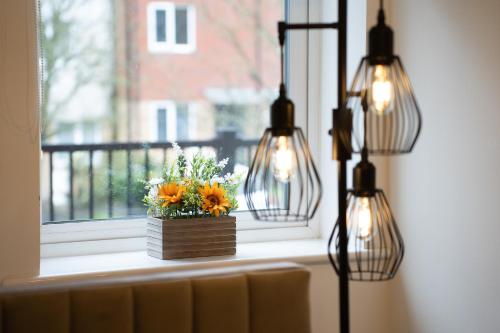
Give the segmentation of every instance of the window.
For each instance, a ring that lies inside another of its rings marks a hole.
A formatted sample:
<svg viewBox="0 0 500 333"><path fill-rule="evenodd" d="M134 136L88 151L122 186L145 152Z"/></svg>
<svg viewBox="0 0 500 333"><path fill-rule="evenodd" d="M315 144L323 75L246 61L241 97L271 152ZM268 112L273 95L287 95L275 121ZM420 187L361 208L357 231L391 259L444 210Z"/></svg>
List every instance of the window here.
<svg viewBox="0 0 500 333"><path fill-rule="evenodd" d="M175 10L175 33L176 37L175 42L178 45L184 45L188 44L188 9L185 7L181 7L177 6Z"/></svg>
<svg viewBox="0 0 500 333"><path fill-rule="evenodd" d="M143 247L145 209L141 201L144 193L141 181L162 169L163 162L172 157L171 140L184 141L192 152L201 150L232 159L227 171L247 172L259 139L269 122L269 106L276 97L279 81L279 50L276 35L276 22L282 19L286 9L289 21L307 22L305 2L290 0L242 1L238 7L225 0L192 0L189 4L159 1L133 0L40 0L40 28L42 148L43 155L41 164L42 242L48 245L76 242L94 244L98 239L116 240L116 244L105 248L134 250ZM290 81L289 92L296 105L296 122L306 130L319 167L330 167L317 155L330 156L329 147L319 146L320 141L329 142L327 131L331 120L328 112L320 113L335 105L335 101L320 102L321 91L330 99L335 88L330 82L325 90L319 85L325 66L320 70L318 65L331 57L321 57L319 32L311 32L309 40L304 32L295 32L288 37L287 60L292 71L286 73ZM248 214L242 190L239 197L240 209L238 216L239 241L265 240L312 237L318 234L318 220L297 224L256 222ZM332 8L322 13L317 3L311 7L310 21L335 20L335 16L324 19L323 13L336 14ZM155 53L180 52L193 52L196 45L196 53L185 57L161 56ZM336 77L334 69L325 75L325 80ZM330 179L322 177L327 189ZM122 244L131 237L136 242ZM196 37L195 24L201 26ZM365 22L361 14L358 22Z"/></svg>
<svg viewBox="0 0 500 333"><path fill-rule="evenodd" d="M151 128L156 128L156 135L153 135L152 140L160 142L166 142L185 141L190 140L190 128L195 125L195 120L190 117L189 108L190 110L189 103L175 103L168 101L161 102L152 102L152 111L156 113L157 117L154 123L151 124Z"/></svg>
<svg viewBox="0 0 500 333"><path fill-rule="evenodd" d="M177 141L177 116L176 103L169 101L162 101L160 102L156 101L151 103L151 109L154 115L156 113L156 117L151 117L151 122L147 126L153 129L156 128L156 133L157 134L153 133L149 141L168 142L173 142Z"/></svg>
<svg viewBox="0 0 500 333"><path fill-rule="evenodd" d="M171 141L183 141L193 153L199 149L231 160L227 171L246 172L261 134L269 121L269 105L276 98L279 79L279 58L277 39L267 37L275 33L276 22L281 19L284 7L282 0L275 0L265 3L249 1L239 8L224 0L194 0L188 4L163 1L87 0L39 0L41 9L40 50L42 69L42 194L42 224L47 225L78 222L145 217L145 208L142 203L144 193L141 181L161 171L163 162L172 157ZM188 57L161 57L151 54L150 45L174 52L194 46L195 6L203 27L198 36L200 42L195 55ZM240 195L240 206L243 211L246 207L244 197ZM150 43L143 43L146 32ZM223 11L226 20L218 19ZM248 38L238 38L243 34Z"/></svg>
<svg viewBox="0 0 500 333"><path fill-rule="evenodd" d="M156 108L157 112L157 141L162 142L163 142L167 141L167 112L166 108L162 107Z"/></svg>
<svg viewBox="0 0 500 333"><path fill-rule="evenodd" d="M166 2L150 2L148 6L148 50L153 53L191 53L195 51L196 47L196 13L194 5L189 5Z"/></svg>
<svg viewBox="0 0 500 333"><path fill-rule="evenodd" d="M176 107L177 139L179 141L185 141L190 139L189 130L190 123L194 123L194 120L190 120L189 113L189 104L185 103L177 103Z"/></svg>

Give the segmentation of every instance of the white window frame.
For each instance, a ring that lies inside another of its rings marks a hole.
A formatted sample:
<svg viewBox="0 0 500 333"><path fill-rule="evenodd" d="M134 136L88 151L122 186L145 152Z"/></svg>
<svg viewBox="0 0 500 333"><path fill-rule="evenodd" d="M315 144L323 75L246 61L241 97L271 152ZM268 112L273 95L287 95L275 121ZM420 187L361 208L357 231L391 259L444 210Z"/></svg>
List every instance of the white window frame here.
<svg viewBox="0 0 500 333"><path fill-rule="evenodd" d="M166 109L166 131L167 136L166 139L169 143L177 140L177 107L175 102L168 100L162 101L153 101L150 103L150 107L154 115L153 118L156 123L157 114L160 109ZM159 134L158 131L158 126L153 126L153 136L152 141L158 141Z"/></svg>
<svg viewBox="0 0 500 333"><path fill-rule="evenodd" d="M259 222L254 220L249 212L236 212L239 243L315 238L328 236L337 215L336 198L336 163L331 161L331 139L327 133L331 125L331 109L336 106L336 98L332 92L336 91L336 66L335 55L336 45L332 36L337 33L333 30L309 34L309 76L304 65L307 57L306 33L302 32L288 34L289 52L288 68L295 68L289 75L289 94L296 104L296 121L299 126L307 127L308 139L315 162L322 176L323 188L323 197L320 208L313 219L304 224ZM47 257L132 251L145 249L146 218L133 219L109 220L98 223L94 221L45 225L41 226L41 257ZM351 77L364 50L365 42L364 38L366 11L366 2L361 0L355 3L356 9L349 12L358 15L355 20L348 20L357 31L355 37L360 41L355 43L349 42L348 72ZM336 21L336 7L330 4L313 1L309 11L310 21ZM306 1L289 0L295 4L289 10L290 22L305 22ZM309 116L306 120L302 111L309 103ZM309 98L304 94L309 82Z"/></svg>
<svg viewBox="0 0 500 333"><path fill-rule="evenodd" d="M147 6L147 32L148 50L152 53L168 53L189 54L196 51L196 9L194 5L173 3L169 2L150 2ZM175 40L176 38L176 31L175 14L176 8L183 8L187 9L187 44L177 44ZM156 35L157 29L156 12L160 10L166 11L166 41L157 41L157 37Z"/></svg>

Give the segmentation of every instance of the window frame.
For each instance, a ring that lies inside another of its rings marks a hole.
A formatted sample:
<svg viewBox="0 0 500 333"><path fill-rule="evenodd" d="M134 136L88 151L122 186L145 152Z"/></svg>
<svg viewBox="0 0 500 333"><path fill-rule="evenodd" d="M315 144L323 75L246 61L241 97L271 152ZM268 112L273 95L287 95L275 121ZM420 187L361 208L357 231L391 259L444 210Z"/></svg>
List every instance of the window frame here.
<svg viewBox="0 0 500 333"><path fill-rule="evenodd" d="M150 107L154 115L152 118L156 121L159 109L165 109L166 111L165 115L166 135L166 141L168 142L177 141L177 127L175 126L177 118L177 107L175 102L170 100L163 100L161 101L154 101L150 102ZM158 126L154 126L152 133L152 141L157 142L162 142L159 138Z"/></svg>
<svg viewBox="0 0 500 333"><path fill-rule="evenodd" d="M149 52L154 53L166 53L189 54L196 51L196 9L194 5L190 4L180 4L169 2L150 2L147 6L147 39ZM176 41L176 8L185 8L187 11L187 44L178 44ZM157 41L157 18L156 13L161 10L165 11L166 21L165 29L166 41Z"/></svg>
<svg viewBox="0 0 500 333"><path fill-rule="evenodd" d="M296 104L297 122L305 127L314 160L323 177L323 200L317 215L306 224L292 225L254 221L249 212L236 212L238 224L237 236L240 243L288 240L324 237L330 233L333 222L332 216L336 216L336 205L329 205L328 202L336 203L335 186L331 187L336 177L324 177L329 174L334 175L336 166L330 157L330 141L327 133L331 123L331 113L326 111L337 105L331 91L336 91L334 76L336 65L331 59L332 46L325 46L325 40L331 42L334 31L326 31L318 34L310 34L309 53L303 46L306 40L306 34L300 32L288 35L287 44L287 68L294 68L293 72L287 72L289 94ZM48 257L145 250L146 218L136 218L134 219L120 219L72 223L56 223L41 225L41 257ZM304 13L309 13L309 21L322 21L335 20L337 10L329 4L312 3L308 12L306 2L285 0L288 20L295 22L305 22ZM366 11L366 3L362 2L355 25L363 25L359 29L364 35ZM349 74L355 70L360 48L364 53L364 38L357 45L350 64ZM299 112L308 106L309 114L306 118ZM309 72L304 68L307 58L309 62ZM166 101L154 101L158 105ZM294 6L290 6L289 1L294 1ZM356 38L361 37L358 30ZM304 94L308 89L310 96Z"/></svg>

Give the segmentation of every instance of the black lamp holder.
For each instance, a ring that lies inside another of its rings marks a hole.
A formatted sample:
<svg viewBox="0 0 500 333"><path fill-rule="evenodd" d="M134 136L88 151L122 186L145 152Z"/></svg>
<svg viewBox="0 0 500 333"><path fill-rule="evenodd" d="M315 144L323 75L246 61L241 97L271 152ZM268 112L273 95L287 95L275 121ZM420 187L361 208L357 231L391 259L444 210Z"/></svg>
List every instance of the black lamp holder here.
<svg viewBox="0 0 500 333"><path fill-rule="evenodd" d="M294 118L295 107L293 102L287 97L286 88L284 81L284 53L285 33L284 22L278 22L280 50L280 69L281 79L279 91L279 97L273 103L271 107L271 131L273 136L291 136L293 133L295 125Z"/></svg>
<svg viewBox="0 0 500 333"><path fill-rule="evenodd" d="M368 159L367 139L367 135L365 133L363 147L361 151L361 161L354 167L353 172L353 193L357 196L373 196L376 191L376 171L375 167ZM362 99L363 113L364 113L363 124L365 131L367 127L367 118L368 106L366 98L366 94Z"/></svg>
<svg viewBox="0 0 500 333"><path fill-rule="evenodd" d="M389 26L385 24L385 15L382 1L378 14L377 24L369 30L368 55L368 60L371 65L390 65L394 59L394 35L393 31Z"/></svg>

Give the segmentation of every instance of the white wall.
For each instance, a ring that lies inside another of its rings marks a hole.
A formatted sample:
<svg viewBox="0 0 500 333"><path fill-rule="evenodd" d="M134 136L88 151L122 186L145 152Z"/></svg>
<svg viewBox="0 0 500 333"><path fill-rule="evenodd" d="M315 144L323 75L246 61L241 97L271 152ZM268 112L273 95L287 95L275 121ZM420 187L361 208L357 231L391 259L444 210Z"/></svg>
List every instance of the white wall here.
<svg viewBox="0 0 500 333"><path fill-rule="evenodd" d="M486 333L500 330L500 234L500 216L498 212L500 191L500 0L398 0L391 3L391 21L396 34L396 46L407 68L423 113L423 132L414 152L409 156L393 158L391 165L391 201L405 239L407 250L399 277L392 286L391 294L392 332L445 332L464 333L479 332Z"/></svg>
<svg viewBox="0 0 500 333"><path fill-rule="evenodd" d="M388 333L389 323L389 290L391 282L363 283L350 283L350 289L351 333ZM311 286L311 311L312 333L332 333L339 332L339 309L338 280L336 275L331 266L326 264L308 266L312 273Z"/></svg>
<svg viewBox="0 0 500 333"><path fill-rule="evenodd" d="M36 48L34 28L35 18L35 8L30 0L1 0L0 5L0 185L0 279L11 274L22 275L30 275L37 274L39 263L39 220L40 208L38 202L40 148L39 147L38 116L36 109L37 100L36 85Z"/></svg>

